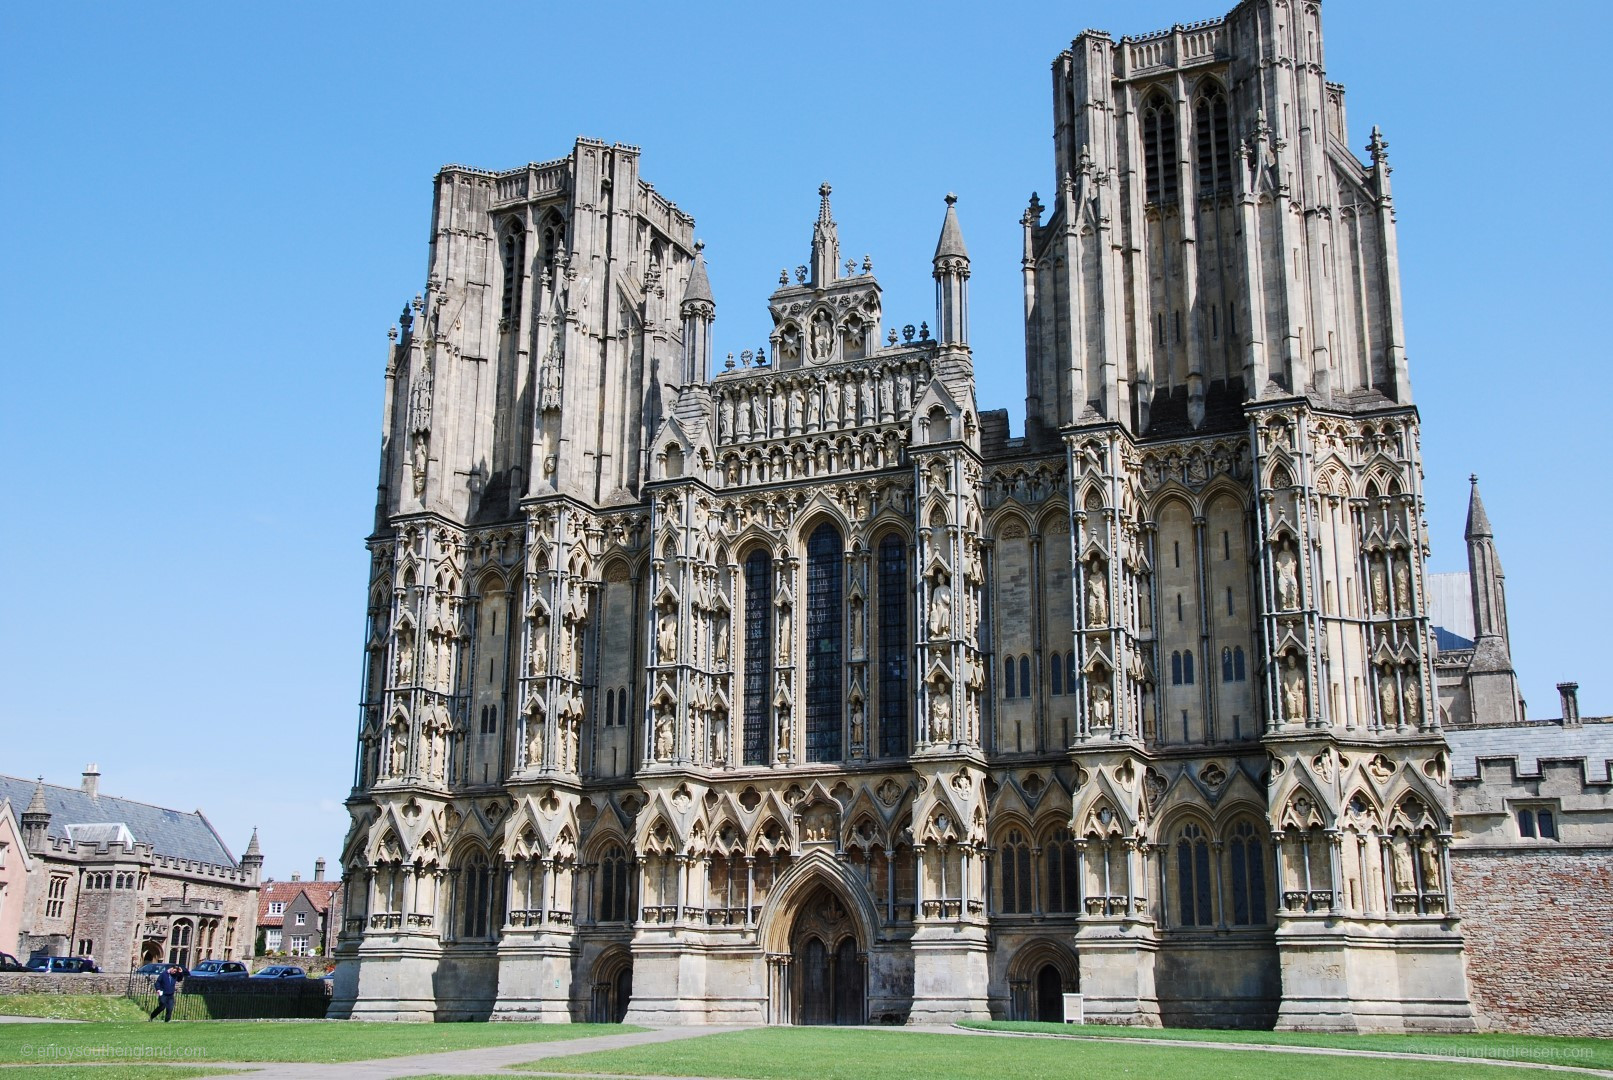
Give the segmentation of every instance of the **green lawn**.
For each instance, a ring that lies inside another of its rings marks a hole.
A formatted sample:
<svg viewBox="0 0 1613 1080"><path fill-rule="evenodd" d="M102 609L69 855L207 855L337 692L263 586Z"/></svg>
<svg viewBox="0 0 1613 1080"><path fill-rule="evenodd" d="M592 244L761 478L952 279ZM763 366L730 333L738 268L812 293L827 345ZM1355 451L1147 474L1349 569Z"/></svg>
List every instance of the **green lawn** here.
<svg viewBox="0 0 1613 1080"><path fill-rule="evenodd" d="M7 1080L108 1080L181 1080L199 1076L220 1075L218 1068L198 1068L157 1065L64 1065L60 1066L17 1067L7 1068L0 1074ZM229 1074L235 1074L234 1070L224 1070Z"/></svg>
<svg viewBox="0 0 1613 1080"><path fill-rule="evenodd" d="M1613 1039L1552 1037L1499 1033L1469 1034L1361 1034L1281 1032L1216 1029L1168 1029L1027 1022L967 1022L961 1026L989 1030L1020 1031L1076 1037L1091 1036L1111 1038L1164 1039L1338 1048L1493 1059L1613 1070Z"/></svg>
<svg viewBox="0 0 1613 1080"><path fill-rule="evenodd" d="M144 1020L145 1016L136 1003L122 996L94 995L23 994L19 995L0 995L0 1015L43 1017L52 1019L98 1021L131 1020Z"/></svg>
<svg viewBox="0 0 1613 1080"><path fill-rule="evenodd" d="M549 1072L748 1078L752 1080L908 1080L912 1078L945 1078L949 1080L1067 1080L1082 1076L1139 1077L1154 1080L1521 1080L1521 1073L1513 1067L1118 1044L1087 1040L1011 1039L894 1031L817 1028L764 1028L620 1050L548 1058L520 1068Z"/></svg>
<svg viewBox="0 0 1613 1080"><path fill-rule="evenodd" d="M621 1025L507 1023L441 1024L338 1021L218 1022L176 1022L165 1025L142 1021L86 1024L0 1024L0 1063L32 1064L42 1061L87 1061L95 1051L109 1061L132 1056L145 1047L174 1047L170 1059L178 1063L198 1061L285 1062L338 1062L534 1042L565 1040L643 1030ZM10 1080L10 1070L5 1070L0 1080Z"/></svg>

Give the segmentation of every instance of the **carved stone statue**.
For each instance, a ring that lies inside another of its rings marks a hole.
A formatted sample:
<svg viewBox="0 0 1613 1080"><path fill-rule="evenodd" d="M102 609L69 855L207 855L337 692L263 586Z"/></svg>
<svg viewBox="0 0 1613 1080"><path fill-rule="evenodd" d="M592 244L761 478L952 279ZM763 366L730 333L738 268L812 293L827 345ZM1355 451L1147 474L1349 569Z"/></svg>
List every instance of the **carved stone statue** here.
<svg viewBox="0 0 1613 1080"><path fill-rule="evenodd" d="M932 690L930 714L930 742L948 742L951 738L952 708L950 690Z"/></svg>
<svg viewBox="0 0 1613 1080"><path fill-rule="evenodd" d="M1392 875L1394 892L1398 894L1407 894L1416 892L1410 840L1396 837L1391 841L1392 861Z"/></svg>
<svg viewBox="0 0 1613 1080"><path fill-rule="evenodd" d="M416 433L411 441L410 460L412 489L415 497L424 496L427 476L428 454L427 436L423 433Z"/></svg>
<svg viewBox="0 0 1613 1080"><path fill-rule="evenodd" d="M718 666L726 666L729 660L729 622L725 617L716 621L713 631L713 645L715 660Z"/></svg>
<svg viewBox="0 0 1613 1080"><path fill-rule="evenodd" d="M952 628L952 611L950 589L945 583L939 583L933 588L928 623L929 633L932 638L945 638L951 636Z"/></svg>
<svg viewBox="0 0 1613 1080"><path fill-rule="evenodd" d="M1086 613L1088 626L1103 626L1109 622L1109 610L1105 568L1101 562L1094 561L1086 576Z"/></svg>
<svg viewBox="0 0 1613 1080"><path fill-rule="evenodd" d="M1411 578L1409 562L1405 557L1397 557L1394 563L1394 592L1396 608L1402 615L1411 614Z"/></svg>
<svg viewBox="0 0 1613 1080"><path fill-rule="evenodd" d="M827 311L821 309L814 314L810 326L810 344L812 360L820 363L829 359L833 350L834 329L832 320Z"/></svg>
<svg viewBox="0 0 1613 1080"><path fill-rule="evenodd" d="M669 704L660 707L657 714L654 745L655 758L660 761L671 761L674 749L674 708Z"/></svg>
<svg viewBox="0 0 1613 1080"><path fill-rule="evenodd" d="M1415 677L1408 676L1403 682L1402 690L1403 706L1403 715L1407 724L1415 724L1419 722L1421 715L1420 688Z"/></svg>
<svg viewBox="0 0 1613 1080"><path fill-rule="evenodd" d="M821 395L823 390L822 383L811 385L807 390L805 406L806 428L810 430L817 430L821 425Z"/></svg>
<svg viewBox="0 0 1613 1080"><path fill-rule="evenodd" d="M1277 553L1275 562L1277 590L1280 610L1293 610L1299 608L1299 591L1297 559L1292 550L1284 546Z"/></svg>
<svg viewBox="0 0 1613 1080"><path fill-rule="evenodd" d="M1372 610L1373 614L1388 614L1388 589L1386 572L1381 558L1373 557L1370 564L1370 587Z"/></svg>
<svg viewBox="0 0 1613 1080"><path fill-rule="evenodd" d="M1440 870L1440 862L1435 842L1432 837L1425 835L1418 846L1419 863L1422 871L1424 892L1433 892L1442 889L1442 876Z"/></svg>
<svg viewBox="0 0 1613 1080"><path fill-rule="evenodd" d="M407 684L413 681L415 669L414 640L412 634L403 634L398 637L397 657L398 681L403 684Z"/></svg>
<svg viewBox="0 0 1613 1080"><path fill-rule="evenodd" d="M776 707L776 736L777 756L780 761L786 760L790 757L792 744L791 731L791 713L789 705L781 702Z"/></svg>
<svg viewBox="0 0 1613 1080"><path fill-rule="evenodd" d="M1305 676L1300 668L1298 658L1291 654L1285 659L1282 675L1282 688L1285 719L1302 719L1306 714Z"/></svg>
<svg viewBox="0 0 1613 1080"><path fill-rule="evenodd" d="M788 392L787 406L788 410L788 423L790 431L799 431L802 427L804 404L803 396L799 387L793 385Z"/></svg>
<svg viewBox="0 0 1613 1080"><path fill-rule="evenodd" d="M1091 726L1095 728L1108 728L1112 726L1112 693L1108 686L1100 683L1093 686L1090 697Z"/></svg>
<svg viewBox="0 0 1613 1080"><path fill-rule="evenodd" d="M710 724L711 744L710 760L714 764L726 764L727 758L728 730L726 713L719 711L714 713Z"/></svg>
<svg viewBox="0 0 1613 1080"><path fill-rule="evenodd" d="M406 771L408 743L406 726L400 723L393 726L390 750L389 774L393 776L401 775Z"/></svg>
<svg viewBox="0 0 1613 1080"><path fill-rule="evenodd" d="M531 648L529 662L529 672L532 677L542 676L548 674L548 624L546 620L534 620L531 633Z"/></svg>
<svg viewBox="0 0 1613 1080"><path fill-rule="evenodd" d="M1398 701L1396 689L1393 678L1386 670L1379 678L1379 693L1381 720L1384 725L1396 724L1398 716Z"/></svg>
<svg viewBox="0 0 1613 1080"><path fill-rule="evenodd" d="M544 762L543 737L543 727L538 714L534 712L528 715L526 729L526 764L529 769L542 769Z"/></svg>
<svg viewBox="0 0 1613 1080"><path fill-rule="evenodd" d="M863 742L864 714L864 708L862 703L859 701L852 704L850 718L850 739L853 747L861 747Z"/></svg>
<svg viewBox="0 0 1613 1080"><path fill-rule="evenodd" d="M786 664L790 662L791 644L791 609L788 604L780 604L778 610L779 625L778 636L778 655L780 662Z"/></svg>
<svg viewBox="0 0 1613 1080"><path fill-rule="evenodd" d="M657 641L657 649L659 662L664 664L673 662L676 658L678 642L678 630L676 618L671 613L663 614L659 622Z"/></svg>
<svg viewBox="0 0 1613 1080"><path fill-rule="evenodd" d="M839 427L841 418L841 388L839 380L831 378L827 382L825 387L827 396L826 413L826 425L833 427Z"/></svg>

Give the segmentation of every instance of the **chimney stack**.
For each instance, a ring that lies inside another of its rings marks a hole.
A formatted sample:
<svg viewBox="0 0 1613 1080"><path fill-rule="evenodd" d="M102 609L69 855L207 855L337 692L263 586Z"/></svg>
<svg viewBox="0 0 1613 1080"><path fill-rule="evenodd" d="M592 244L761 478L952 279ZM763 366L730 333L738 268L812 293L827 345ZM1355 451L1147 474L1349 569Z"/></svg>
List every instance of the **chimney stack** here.
<svg viewBox="0 0 1613 1080"><path fill-rule="evenodd" d="M100 773L97 764L92 762L85 767L82 776L82 790L93 800L98 799L98 792Z"/></svg>
<svg viewBox="0 0 1613 1080"><path fill-rule="evenodd" d="M313 879L316 883L325 881L326 860L322 857L316 859L314 866L314 875Z"/></svg>
<svg viewBox="0 0 1613 1080"><path fill-rule="evenodd" d="M290 875L290 881L294 883L300 882L300 872L292 872Z"/></svg>
<svg viewBox="0 0 1613 1080"><path fill-rule="evenodd" d="M1576 728L1581 726L1577 696L1578 684L1574 682L1565 682L1557 684L1561 699L1562 717L1562 725L1566 728L1572 727Z"/></svg>

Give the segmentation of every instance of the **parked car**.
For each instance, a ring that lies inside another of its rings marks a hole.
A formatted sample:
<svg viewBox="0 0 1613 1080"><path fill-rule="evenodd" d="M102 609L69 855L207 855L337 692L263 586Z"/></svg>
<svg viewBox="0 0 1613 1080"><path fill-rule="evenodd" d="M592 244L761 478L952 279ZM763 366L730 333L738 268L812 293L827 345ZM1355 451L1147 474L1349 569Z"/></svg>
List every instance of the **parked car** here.
<svg viewBox="0 0 1613 1080"><path fill-rule="evenodd" d="M209 959L201 961L189 973L189 977L199 979L247 978L249 974L245 964L239 961Z"/></svg>
<svg viewBox="0 0 1613 1080"><path fill-rule="evenodd" d="M28 970L25 966L13 956L11 954L0 952L0 972L20 972Z"/></svg>
<svg viewBox="0 0 1613 1080"><path fill-rule="evenodd" d="M155 962L142 965L135 970L134 974L145 976L155 976L160 974L172 965L166 963Z"/></svg>
<svg viewBox="0 0 1613 1080"><path fill-rule="evenodd" d="M92 973L99 970L91 959L80 957L61 957L37 956L30 959L26 966L27 970L37 973Z"/></svg>
<svg viewBox="0 0 1613 1080"><path fill-rule="evenodd" d="M250 977L258 979L272 979L305 978L306 974L303 968L291 965L271 965L255 973Z"/></svg>

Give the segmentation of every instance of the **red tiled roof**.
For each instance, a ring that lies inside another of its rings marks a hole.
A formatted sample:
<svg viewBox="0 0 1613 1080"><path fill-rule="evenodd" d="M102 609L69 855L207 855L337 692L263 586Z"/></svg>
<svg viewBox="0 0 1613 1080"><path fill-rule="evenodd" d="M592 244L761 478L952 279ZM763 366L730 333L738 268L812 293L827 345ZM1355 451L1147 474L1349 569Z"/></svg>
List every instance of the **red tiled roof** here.
<svg viewBox="0 0 1613 1080"><path fill-rule="evenodd" d="M288 905L296 899L299 894L306 894L316 910L322 914L327 914L342 885L339 881L286 881L266 882L260 885L258 923L260 927L273 927L281 925L281 916L269 916L269 906L271 902L281 902Z"/></svg>

